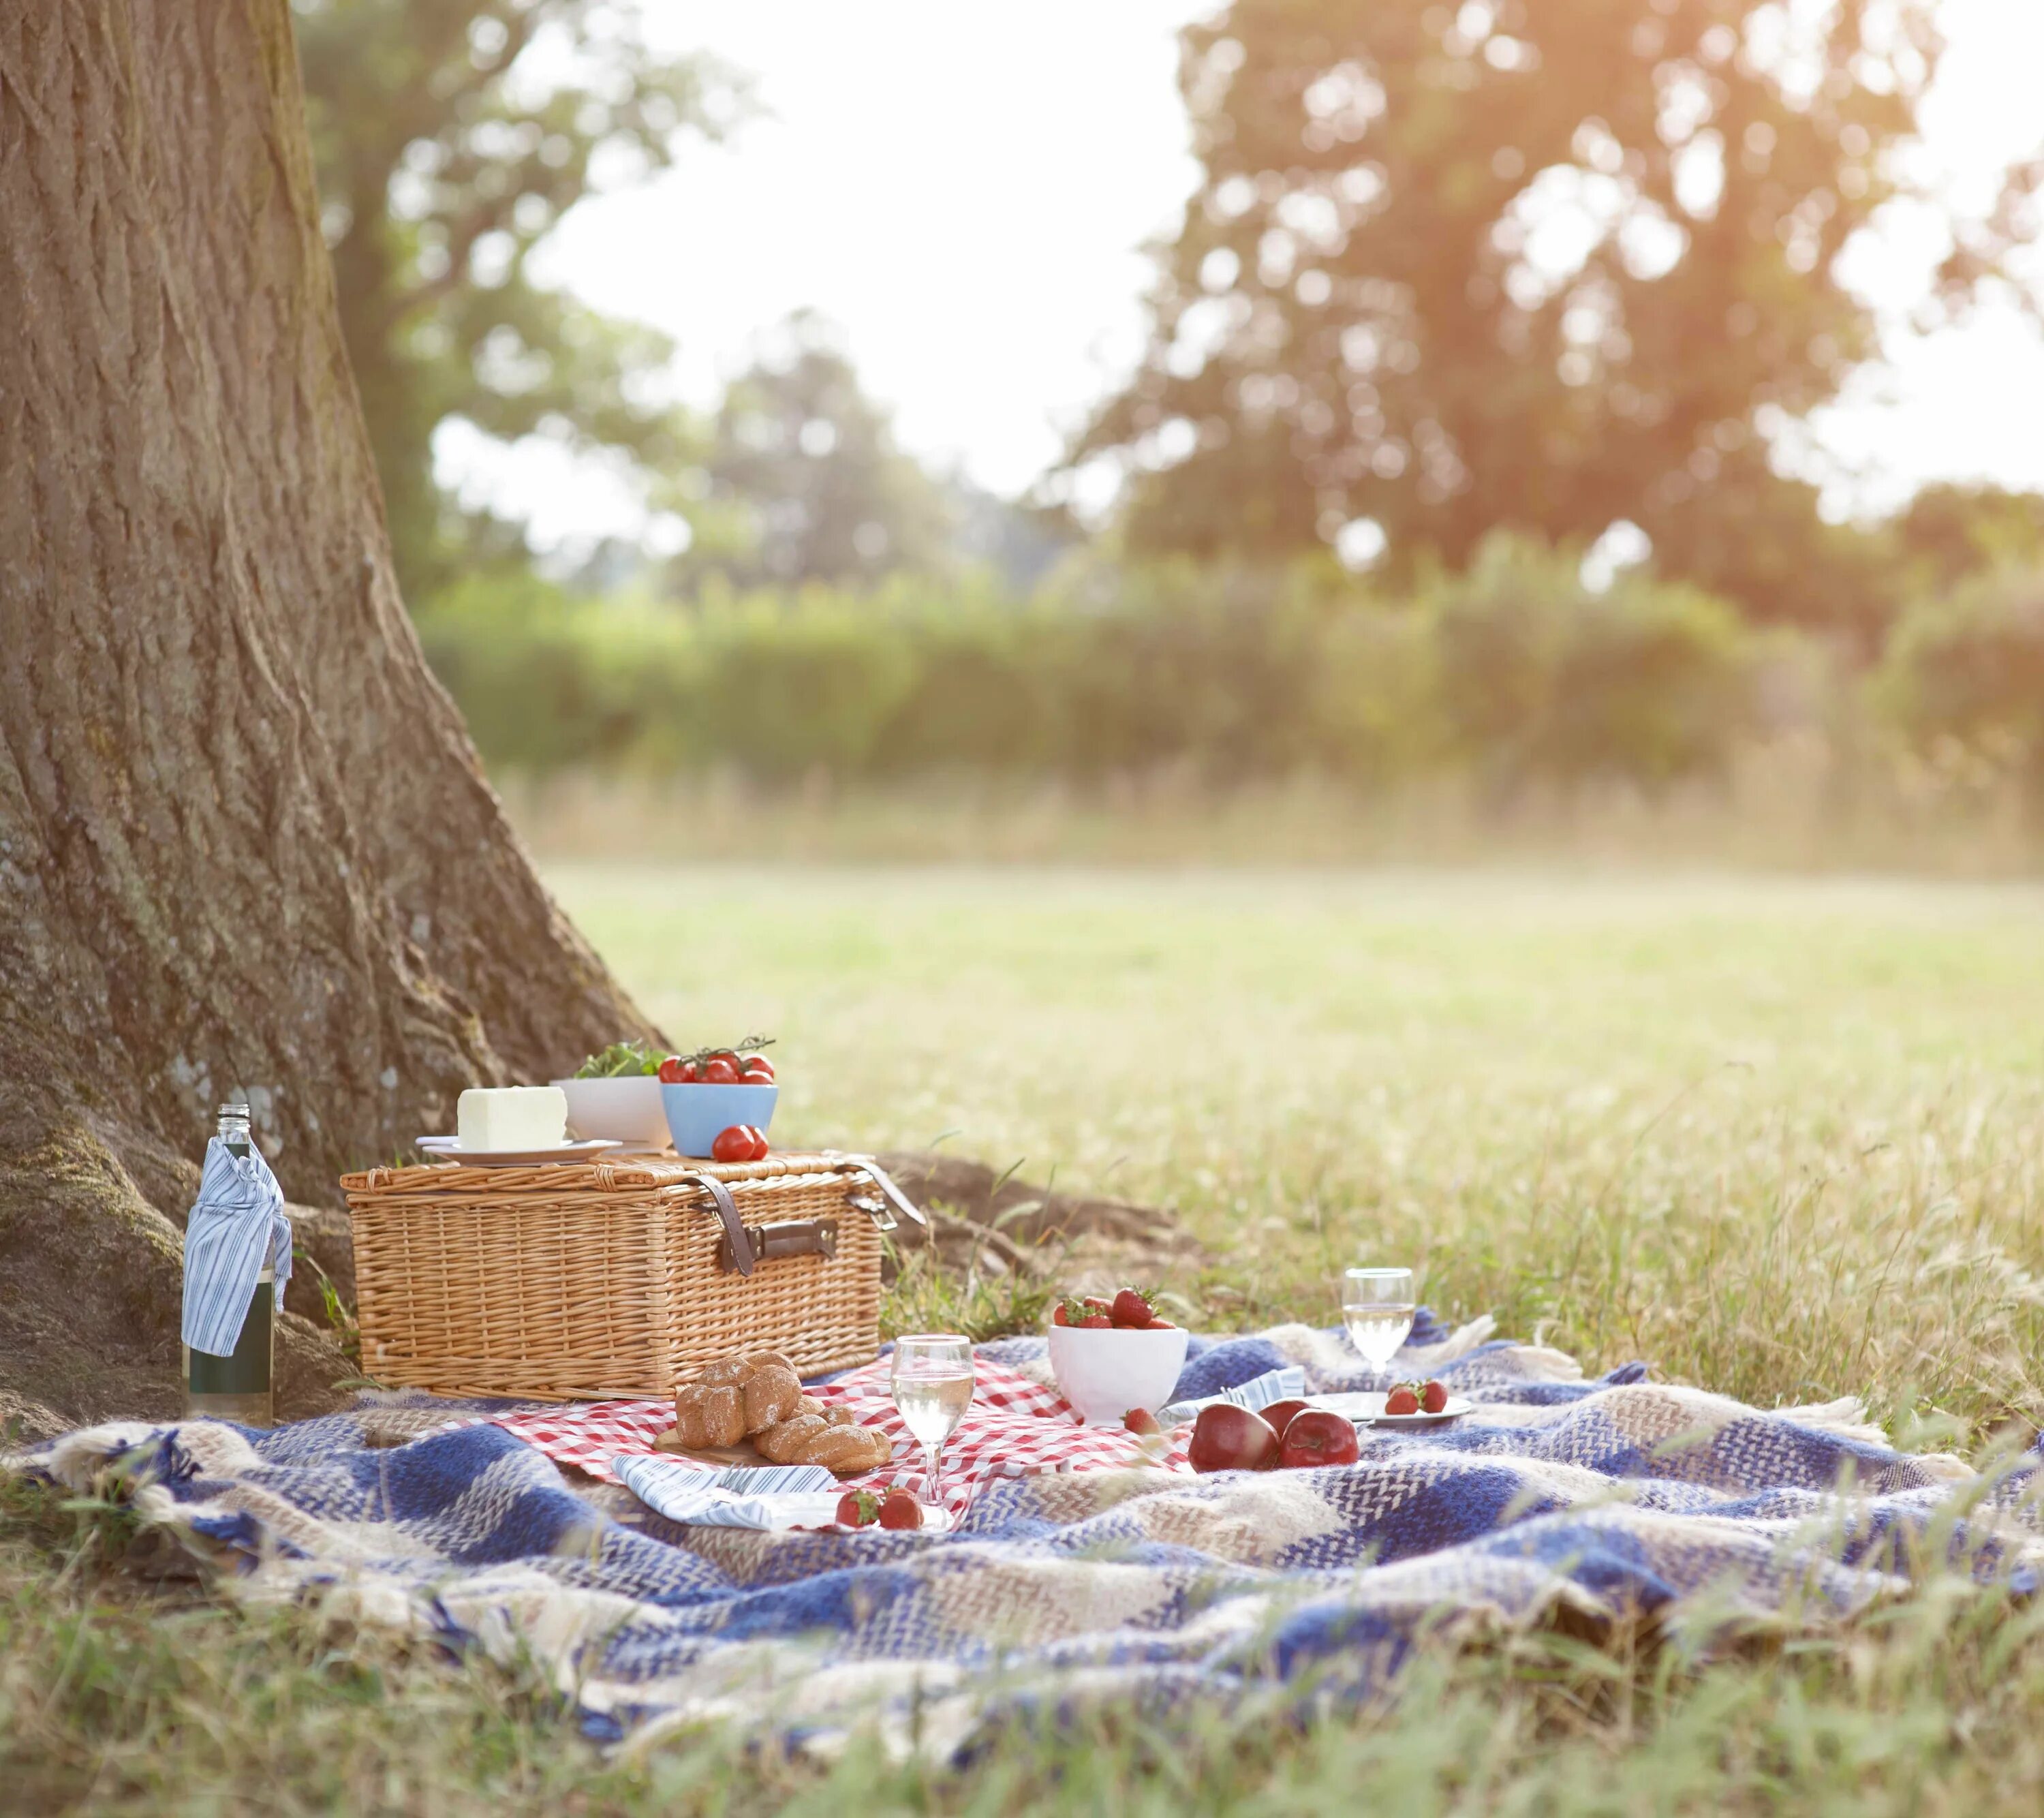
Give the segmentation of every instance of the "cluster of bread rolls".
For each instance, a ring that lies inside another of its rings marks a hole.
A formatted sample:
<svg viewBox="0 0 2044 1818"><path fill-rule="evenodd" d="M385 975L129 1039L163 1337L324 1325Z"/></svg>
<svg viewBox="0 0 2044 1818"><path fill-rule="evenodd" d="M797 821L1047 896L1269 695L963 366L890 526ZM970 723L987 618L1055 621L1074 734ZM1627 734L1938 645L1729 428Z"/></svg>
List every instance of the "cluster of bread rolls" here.
<svg viewBox="0 0 2044 1818"><path fill-rule="evenodd" d="M685 1447L732 1447L751 1435L792 1416L803 1396L793 1364L778 1353L761 1351L720 1359L704 1367L694 1381L678 1389L675 1401L677 1443Z"/></svg>
<svg viewBox="0 0 2044 1818"><path fill-rule="evenodd" d="M802 1393L793 1364L778 1352L761 1351L717 1360L676 1393L676 1426L655 1443L661 1449L674 1451L736 1446L749 1437L763 1456L778 1464L821 1464L839 1474L853 1474L880 1468L891 1459L891 1443L879 1431L857 1425L846 1410L829 1408Z"/></svg>

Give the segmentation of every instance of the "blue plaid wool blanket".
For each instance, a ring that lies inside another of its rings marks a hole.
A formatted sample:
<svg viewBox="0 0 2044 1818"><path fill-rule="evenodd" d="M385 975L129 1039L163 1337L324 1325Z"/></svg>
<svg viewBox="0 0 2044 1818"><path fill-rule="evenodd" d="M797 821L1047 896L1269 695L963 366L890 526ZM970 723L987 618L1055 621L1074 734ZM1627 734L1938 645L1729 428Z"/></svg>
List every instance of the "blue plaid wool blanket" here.
<svg viewBox="0 0 2044 1818"><path fill-rule="evenodd" d="M494 1424L445 1427L449 1404L398 1397L263 1433L214 1423L100 1425L11 1459L79 1491L117 1494L230 1566L221 1587L248 1602L306 1601L332 1615L541 1663L594 1735L642 1743L680 1726L729 1716L788 1744L826 1746L857 1724L949 1755L1008 1716L1117 1699L1155 1712L1253 1693L1321 1705L1377 1695L1424 1636L1473 1643L1541 1621L1822 1624L1904 1592L1928 1555L2031 1591L2044 1552L2033 1491L2036 1454L1989 1478L1953 1459L1890 1450L1849 1402L1765 1413L1704 1391L1652 1383L1637 1363L1591 1380L1556 1351L1491 1338L1489 1320L1451 1332L1424 1314L1391 1376L1438 1375L1476 1409L1446 1428L1365 1432L1360 1462L1316 1470L1197 1477L1155 1470L1039 1475L990 1483L954 1533L763 1532L673 1526L613 1486L570 1481L549 1459ZM1193 1343L1178 1397L1206 1396L1284 1366L1303 1366L1314 1391L1384 1387L1338 1335L1299 1326ZM985 1347L1009 1367L1043 1372L1044 1343L1032 1337Z"/></svg>

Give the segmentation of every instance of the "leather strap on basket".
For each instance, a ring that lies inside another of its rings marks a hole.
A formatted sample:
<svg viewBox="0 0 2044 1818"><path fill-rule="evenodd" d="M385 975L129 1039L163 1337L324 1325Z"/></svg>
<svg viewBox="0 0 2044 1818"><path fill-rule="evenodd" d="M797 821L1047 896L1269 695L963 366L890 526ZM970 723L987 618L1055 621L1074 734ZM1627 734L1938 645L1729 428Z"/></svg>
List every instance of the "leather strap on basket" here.
<svg viewBox="0 0 2044 1818"><path fill-rule="evenodd" d="M872 1157L855 1155L846 1158L860 1171L868 1175L890 1202L915 1225L927 1228L929 1222L924 1213L915 1205Z"/></svg>
<svg viewBox="0 0 2044 1818"><path fill-rule="evenodd" d="M752 1274L757 1262L751 1238L742 1222L730 1192L721 1180L706 1174L693 1174L690 1177L708 1192L716 1207L724 1232L724 1247L740 1275L747 1276Z"/></svg>

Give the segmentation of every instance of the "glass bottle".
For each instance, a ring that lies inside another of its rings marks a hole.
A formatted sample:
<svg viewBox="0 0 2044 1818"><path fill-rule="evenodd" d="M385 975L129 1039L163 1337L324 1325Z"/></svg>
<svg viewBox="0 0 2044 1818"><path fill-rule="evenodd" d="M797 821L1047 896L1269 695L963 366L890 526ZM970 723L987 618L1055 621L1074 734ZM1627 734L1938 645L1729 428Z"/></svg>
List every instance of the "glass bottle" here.
<svg viewBox="0 0 2044 1818"><path fill-rule="evenodd" d="M186 1417L220 1419L248 1426L267 1428L274 1424L274 1270L266 1263L260 1271L248 1313L232 1356L221 1358L184 1347ZM248 1106L244 1102L220 1105L217 1137L236 1159L248 1157L252 1148Z"/></svg>

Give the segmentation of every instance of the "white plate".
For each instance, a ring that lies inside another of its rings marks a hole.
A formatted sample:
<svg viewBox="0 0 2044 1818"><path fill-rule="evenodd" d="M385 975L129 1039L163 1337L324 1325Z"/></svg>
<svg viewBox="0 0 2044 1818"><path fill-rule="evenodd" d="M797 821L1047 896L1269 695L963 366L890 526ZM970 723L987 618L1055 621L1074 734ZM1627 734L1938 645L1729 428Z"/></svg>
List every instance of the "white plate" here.
<svg viewBox="0 0 2044 1818"><path fill-rule="evenodd" d="M879 1532L931 1535L951 1532L955 1525L955 1520L947 1508L924 1503L922 1506L923 1523L920 1528L914 1530L882 1530L875 1524L855 1528L833 1523L830 1524L830 1531L840 1533Z"/></svg>
<svg viewBox="0 0 2044 1818"><path fill-rule="evenodd" d="M416 1147L425 1155L475 1167L530 1166L591 1159L621 1147L615 1139L595 1139L567 1143L552 1147L511 1151L472 1151L463 1150L457 1136L423 1136L417 1140Z"/></svg>
<svg viewBox="0 0 2044 1818"><path fill-rule="evenodd" d="M1358 1425L1367 1424L1389 1428L1421 1428L1442 1424L1472 1411L1474 1405L1467 1398L1450 1394L1441 1412L1389 1416L1383 1411L1387 1396L1385 1392L1351 1392L1316 1395L1305 1398L1310 1406L1339 1413Z"/></svg>

